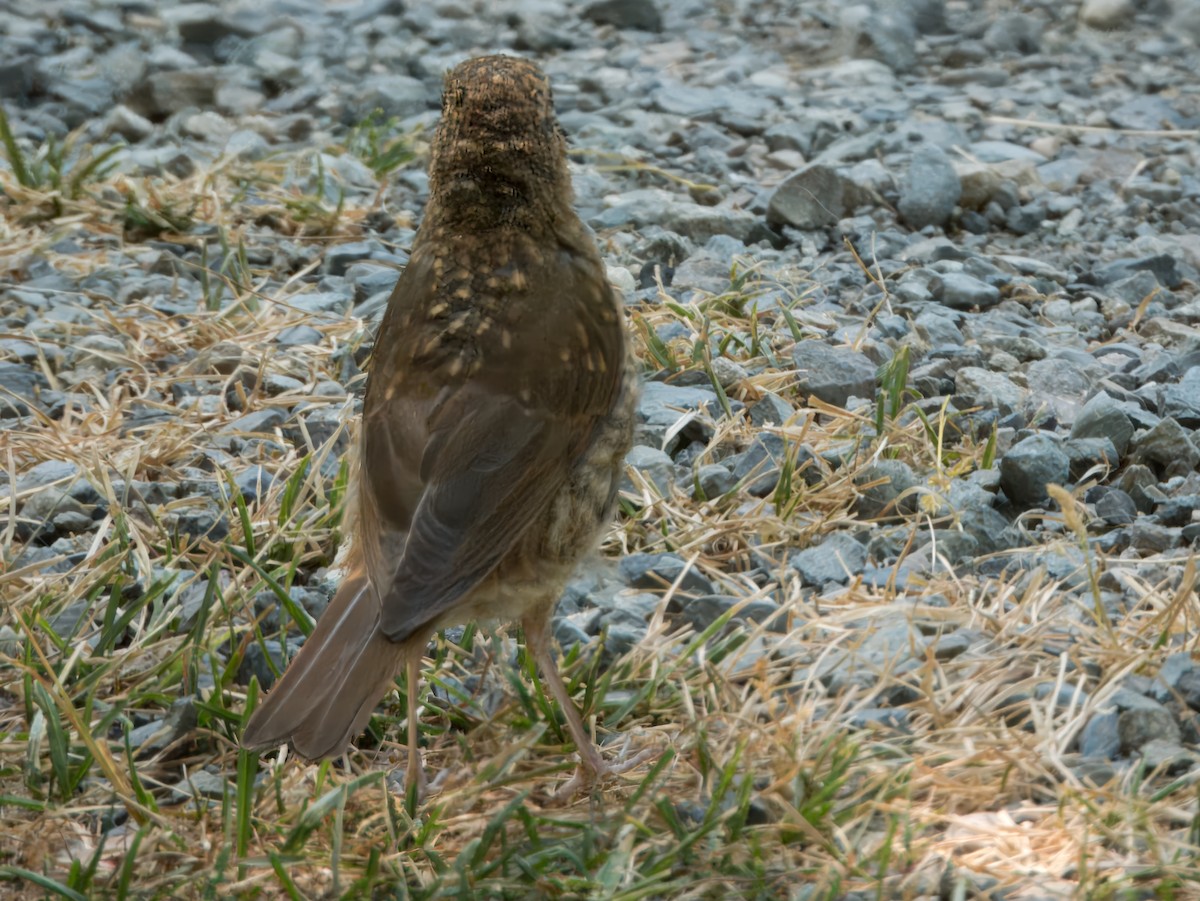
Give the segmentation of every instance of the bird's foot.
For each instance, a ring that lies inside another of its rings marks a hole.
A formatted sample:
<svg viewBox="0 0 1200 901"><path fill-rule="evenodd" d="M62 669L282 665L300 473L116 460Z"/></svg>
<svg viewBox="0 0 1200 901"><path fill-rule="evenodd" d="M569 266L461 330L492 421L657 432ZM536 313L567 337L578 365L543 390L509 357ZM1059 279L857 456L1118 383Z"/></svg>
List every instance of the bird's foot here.
<svg viewBox="0 0 1200 901"><path fill-rule="evenodd" d="M611 777L619 776L654 758L656 754L655 749L644 749L631 757L627 756L629 743L627 738L624 746L613 762L604 761L594 746L589 745L586 752L580 751L581 760L572 777L552 794L552 802L559 804L568 803L580 794L591 791L594 787Z"/></svg>

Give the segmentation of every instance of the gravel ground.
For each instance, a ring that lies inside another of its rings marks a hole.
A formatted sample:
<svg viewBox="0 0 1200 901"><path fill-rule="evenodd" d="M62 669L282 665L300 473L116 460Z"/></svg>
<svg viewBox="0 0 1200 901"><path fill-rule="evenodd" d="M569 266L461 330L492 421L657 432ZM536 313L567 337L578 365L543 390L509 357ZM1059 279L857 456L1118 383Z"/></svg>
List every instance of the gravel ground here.
<svg viewBox="0 0 1200 901"><path fill-rule="evenodd" d="M372 330L405 257L426 196L425 151L444 70L466 57L501 50L539 59L553 80L562 124L572 140L578 207L597 235L644 351L647 381L619 526L561 604L554 631L564 647L602 637L607 660L652 641L664 622L745 637L726 675L748 680L764 660L786 665L822 718L844 717L852 728L924 736L936 730L920 701L930 661L947 666L971 705L1047 739L1054 777L1064 786L1103 785L1149 771L1189 783L1200 776L1200 665L1193 661L1200 495L1200 85L1200 3L1147 0L804 3L598 0L568 6L543 0L194 3L8 1L0 26L0 98L27 171L0 159L0 436L8 590L67 585L93 569L116 520L167 537L178 553L146 551L125 590L160 588L166 628L185 629L211 586L240 586L235 566L197 572L190 552L243 534L229 497L276 504L307 454L306 487L336 495ZM331 594L335 524L304 532L291 599L316 616ZM286 622L268 591L253 600L269 638L244 650L238 682L269 681ZM91 600L55 609L57 634L74 636ZM189 722L158 710L140 721L147 737ZM0 649L19 646L19 627L0 626ZM1071 876L1047 875L1045 896Z"/></svg>

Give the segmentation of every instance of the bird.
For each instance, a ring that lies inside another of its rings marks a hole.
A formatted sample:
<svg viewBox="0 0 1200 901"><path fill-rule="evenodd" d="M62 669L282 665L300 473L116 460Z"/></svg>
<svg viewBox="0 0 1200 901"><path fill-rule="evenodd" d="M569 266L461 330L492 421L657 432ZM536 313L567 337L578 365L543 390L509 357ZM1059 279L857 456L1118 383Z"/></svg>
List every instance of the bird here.
<svg viewBox="0 0 1200 901"><path fill-rule="evenodd" d="M520 621L529 653L562 713L582 763L576 778L590 784L610 772L565 687L551 651L549 625L554 606L578 562L593 549L611 516L632 434L638 391L638 365L629 342L620 298L609 283L596 241L574 210L566 140L555 114L550 83L538 65L523 58L492 54L464 61L445 75L441 114L429 152L429 197L408 261L387 303L369 363L347 515L353 533L341 583L312 632L245 726L241 745L252 750L289 745L308 760L336 758L365 727L376 705L402 671L408 676L408 787L425 788L418 743L417 690L423 653L434 630L473 621Z"/></svg>

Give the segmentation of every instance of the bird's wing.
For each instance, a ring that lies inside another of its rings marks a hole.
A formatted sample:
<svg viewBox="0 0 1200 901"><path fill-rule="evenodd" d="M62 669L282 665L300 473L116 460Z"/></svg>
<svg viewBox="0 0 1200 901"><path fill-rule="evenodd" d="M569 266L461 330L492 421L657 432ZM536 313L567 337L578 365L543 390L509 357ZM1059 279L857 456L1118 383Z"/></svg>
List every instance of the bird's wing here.
<svg viewBox="0 0 1200 901"><path fill-rule="evenodd" d="M382 631L396 642L436 619L488 576L532 524L545 518L550 501L563 489L570 470L571 446L577 442L574 425L590 429L591 420L576 423L525 407L513 398L495 395L470 383L451 391L437 404L431 418L430 438L421 463L421 475L426 487L414 513L403 552L390 585L383 594Z"/></svg>
<svg viewBox="0 0 1200 901"><path fill-rule="evenodd" d="M397 642L437 619L490 574L534 523L544 523L552 500L565 488L574 464L590 443L597 420L609 414L620 386L624 355L623 326L610 289L595 260L566 246L553 253L538 253L539 268L529 269L524 297L513 295L489 313L494 325L472 337L483 360L483 370L473 373L456 358L463 335L422 315L433 288L446 293L425 253L416 253L397 287L380 332L364 414L365 462L380 520L406 535L399 559L387 559L385 536L367 536L366 547L381 549L377 560L368 552L368 563L382 603L382 631ZM470 303L486 310L489 299L485 288L470 296ZM504 340L510 328L521 340ZM376 372L399 374L379 379Z"/></svg>

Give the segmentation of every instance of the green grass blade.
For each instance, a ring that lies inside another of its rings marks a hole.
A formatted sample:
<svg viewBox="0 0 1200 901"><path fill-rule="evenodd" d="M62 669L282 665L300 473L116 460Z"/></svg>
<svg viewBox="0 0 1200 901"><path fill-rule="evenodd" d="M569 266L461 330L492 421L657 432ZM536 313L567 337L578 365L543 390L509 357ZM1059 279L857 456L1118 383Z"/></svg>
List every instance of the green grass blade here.
<svg viewBox="0 0 1200 901"><path fill-rule="evenodd" d="M19 879L33 884L59 897L74 901L90 901L86 896L42 874L26 869L14 866L4 865L0 867L0 879Z"/></svg>
<svg viewBox="0 0 1200 901"><path fill-rule="evenodd" d="M6 154L15 177L20 185L27 188L33 188L38 187L31 175L23 154L12 132L7 115L2 104L0 104L0 142L4 146Z"/></svg>

